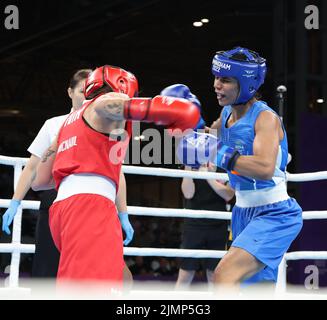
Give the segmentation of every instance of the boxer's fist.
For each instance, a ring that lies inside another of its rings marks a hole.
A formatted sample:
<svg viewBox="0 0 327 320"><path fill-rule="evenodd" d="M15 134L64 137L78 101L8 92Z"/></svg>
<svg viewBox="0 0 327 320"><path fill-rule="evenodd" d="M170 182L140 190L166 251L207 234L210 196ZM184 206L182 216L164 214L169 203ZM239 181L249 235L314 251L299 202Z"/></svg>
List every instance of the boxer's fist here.
<svg viewBox="0 0 327 320"><path fill-rule="evenodd" d="M209 162L214 162L217 152L219 145L219 140L214 136L209 134L194 132L183 137L179 143L176 152L178 158L180 162L187 166L194 168L199 168L200 166Z"/></svg>
<svg viewBox="0 0 327 320"><path fill-rule="evenodd" d="M169 86L164 89L161 91L160 95L165 96L169 96L178 98L182 98L186 99L194 104L198 107L200 112L201 112L201 104L197 97L193 94L191 92L188 86L187 86L183 84L175 84L170 86ZM205 126L205 122L201 116L198 123L197 124L193 129L203 129Z"/></svg>
<svg viewBox="0 0 327 320"><path fill-rule="evenodd" d="M200 108L201 108L201 106L200 102L197 97L193 94L191 93L190 88L183 84L175 84L170 86L169 86L162 90L160 94L160 95L165 96L169 96L179 98L183 98L188 100L195 104Z"/></svg>
<svg viewBox="0 0 327 320"><path fill-rule="evenodd" d="M199 109L196 105L186 99L163 96L157 96L153 98L133 98L124 105L124 115L125 119L133 120L137 120L145 122L152 122L156 124L165 126L172 131L177 130L185 131L186 130L195 128L201 116Z"/></svg>
<svg viewBox="0 0 327 320"><path fill-rule="evenodd" d="M234 167L237 160L240 155L238 151L235 149L223 144L216 136L210 134L194 132L183 137L179 143L176 153L179 161L186 165L191 167L198 168L203 164L210 162L214 164L219 167L229 171L233 170Z"/></svg>

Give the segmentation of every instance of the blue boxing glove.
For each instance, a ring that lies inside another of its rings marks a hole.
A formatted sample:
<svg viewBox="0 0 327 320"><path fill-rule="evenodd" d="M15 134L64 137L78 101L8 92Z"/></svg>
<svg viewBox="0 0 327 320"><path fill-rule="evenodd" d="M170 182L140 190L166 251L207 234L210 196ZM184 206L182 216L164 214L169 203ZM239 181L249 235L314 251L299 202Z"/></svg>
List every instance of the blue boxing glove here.
<svg viewBox="0 0 327 320"><path fill-rule="evenodd" d="M120 212L118 215L123 229L125 233L126 237L126 238L123 243L124 245L128 245L131 241L133 237L134 233L134 230L132 226L129 221L128 214L127 212Z"/></svg>
<svg viewBox="0 0 327 320"><path fill-rule="evenodd" d="M191 102L197 106L201 113L201 104L197 97L193 94L191 93L190 88L183 84L175 84L170 86L169 86L162 90L160 94L160 95L165 96L169 96L179 98L183 98ZM196 130L199 129L203 129L205 126L205 122L201 116L199 120L199 121L194 129Z"/></svg>
<svg viewBox="0 0 327 320"><path fill-rule="evenodd" d="M2 218L2 231L6 232L8 235L11 234L9 227L11 224L17 212L17 210L21 202L22 201L18 200L12 199L8 208L4 214Z"/></svg>
<svg viewBox="0 0 327 320"><path fill-rule="evenodd" d="M230 172L234 168L236 161L241 154L235 149L225 145L215 136L210 134L195 132L192 133L187 135L182 138L177 147L177 151L176 151L178 159L185 165L190 166L194 168L199 168L203 164L210 162L223 169Z"/></svg>

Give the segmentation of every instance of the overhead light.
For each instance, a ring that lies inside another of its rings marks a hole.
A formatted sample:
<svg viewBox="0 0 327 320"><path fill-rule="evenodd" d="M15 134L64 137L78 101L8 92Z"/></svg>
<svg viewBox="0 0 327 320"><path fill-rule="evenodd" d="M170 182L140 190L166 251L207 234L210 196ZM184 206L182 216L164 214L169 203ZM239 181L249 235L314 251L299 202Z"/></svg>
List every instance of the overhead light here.
<svg viewBox="0 0 327 320"><path fill-rule="evenodd" d="M201 22L204 23L208 23L209 21L209 19L205 18L201 19Z"/></svg>
<svg viewBox="0 0 327 320"><path fill-rule="evenodd" d="M0 116L3 117L7 117L19 115L21 114L20 110L14 109L1 109L0 112Z"/></svg>
<svg viewBox="0 0 327 320"><path fill-rule="evenodd" d="M138 141L146 139L145 138L145 136L143 135L139 135L141 136L136 136L135 135L134 140Z"/></svg>
<svg viewBox="0 0 327 320"><path fill-rule="evenodd" d="M318 101L316 102L320 104L324 103L324 99L320 98L315 101Z"/></svg>
<svg viewBox="0 0 327 320"><path fill-rule="evenodd" d="M203 26L203 23L200 21L195 21L197 22L193 22L193 26L195 27L199 27Z"/></svg>

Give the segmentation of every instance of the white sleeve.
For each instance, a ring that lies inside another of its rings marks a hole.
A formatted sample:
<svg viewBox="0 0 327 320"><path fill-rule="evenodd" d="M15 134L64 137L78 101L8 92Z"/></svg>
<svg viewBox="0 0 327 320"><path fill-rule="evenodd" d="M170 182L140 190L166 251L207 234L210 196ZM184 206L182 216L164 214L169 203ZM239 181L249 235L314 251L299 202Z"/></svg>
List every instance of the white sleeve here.
<svg viewBox="0 0 327 320"><path fill-rule="evenodd" d="M28 151L32 154L40 158L41 158L45 151L50 147L51 143L51 139L48 126L49 124L48 119L43 125L39 132L30 146L29 145Z"/></svg>

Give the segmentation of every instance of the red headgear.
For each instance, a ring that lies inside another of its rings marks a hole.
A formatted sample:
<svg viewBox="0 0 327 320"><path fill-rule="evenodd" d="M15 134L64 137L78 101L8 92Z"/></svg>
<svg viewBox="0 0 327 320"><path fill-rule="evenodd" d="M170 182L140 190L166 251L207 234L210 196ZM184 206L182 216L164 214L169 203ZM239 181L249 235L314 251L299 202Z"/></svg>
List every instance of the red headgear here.
<svg viewBox="0 0 327 320"><path fill-rule="evenodd" d="M138 90L138 82L135 76L131 73L125 70L118 67L106 65L101 67L97 68L91 73L89 75L85 82L84 90L84 94L86 99L92 99L98 95L104 92L106 87L108 87L115 92L119 92L127 94L131 98L137 96Z"/></svg>

